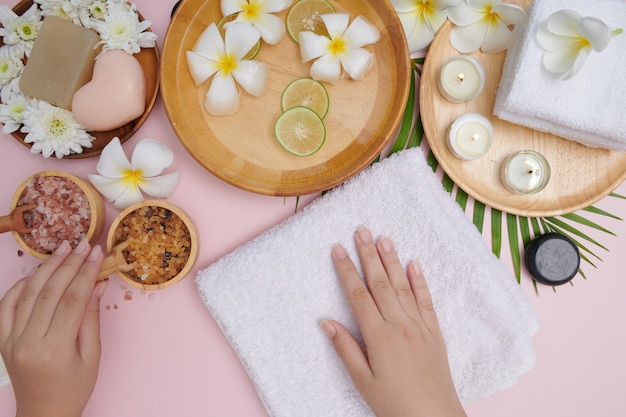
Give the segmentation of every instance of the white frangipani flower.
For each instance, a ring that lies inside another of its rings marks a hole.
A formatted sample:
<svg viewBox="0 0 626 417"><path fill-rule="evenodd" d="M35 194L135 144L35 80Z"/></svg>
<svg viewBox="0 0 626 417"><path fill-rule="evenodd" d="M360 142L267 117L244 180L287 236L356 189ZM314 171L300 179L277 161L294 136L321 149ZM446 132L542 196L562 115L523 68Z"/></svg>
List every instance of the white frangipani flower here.
<svg viewBox="0 0 626 417"><path fill-rule="evenodd" d="M543 55L543 64L546 70L559 76L564 79L568 79L577 74L591 53L591 51L601 52L607 47L612 36L622 33L622 29L611 30L602 20L594 17L583 17L577 11L564 9L554 13L539 25L536 36L538 42L545 51Z"/></svg>
<svg viewBox="0 0 626 417"><path fill-rule="evenodd" d="M233 114L238 111L240 104L238 88L235 81L247 92L256 97L262 96L265 92L269 74L269 70L266 64L258 61L243 59L250 49L259 42L260 34L256 29L246 24L233 22L226 27L225 39L222 38L216 25L212 23L201 35L192 51L187 51L186 56L189 69L195 84L199 85L213 77L205 99L205 108L209 114L217 116Z"/></svg>
<svg viewBox="0 0 626 417"><path fill-rule="evenodd" d="M448 9L448 17L457 26L452 29L450 36L450 44L461 53L471 53L480 49L486 53L496 53L507 49L513 41L514 37L508 26L525 22L527 18L526 12L519 6L512 4L502 4L500 0L465 0L461 3Z"/></svg>
<svg viewBox="0 0 626 417"><path fill-rule="evenodd" d="M20 16L8 7L4 5L0 5L0 21L2 25L0 28L0 35L3 39L4 45L13 45L20 54L20 60L22 55L29 56L42 23L40 13L37 4L33 4L27 11Z"/></svg>
<svg viewBox="0 0 626 417"><path fill-rule="evenodd" d="M91 24L93 29L97 31L101 38L99 44L103 45L102 52L113 49L122 49L130 54L134 54L140 52L141 48L151 48L155 46L157 37L155 33L148 31L151 25L151 21L147 20L140 21L138 13L134 4L130 5L125 3L108 2L107 12L101 20L92 19Z"/></svg>
<svg viewBox="0 0 626 417"><path fill-rule="evenodd" d="M460 3L463 0L390 0L401 21L407 40L410 54L425 50L430 45L433 40L435 35L448 18L447 9Z"/></svg>
<svg viewBox="0 0 626 417"><path fill-rule="evenodd" d="M1 90L0 96L2 103L0 103L0 121L3 125L2 132L6 134L12 133L18 130L23 123L24 117L24 112L32 100L28 98L18 90L14 90L8 87Z"/></svg>
<svg viewBox="0 0 626 417"><path fill-rule="evenodd" d="M87 133L85 129L75 121L71 112L54 106L44 101L33 100L23 112L23 125L20 132L27 133L24 143L32 143L31 153L41 153L46 158L54 154L59 159L71 153L82 153L83 148L90 148L95 138Z"/></svg>
<svg viewBox="0 0 626 417"><path fill-rule="evenodd" d="M309 73L314 80L333 82L340 80L342 73L342 68L352 79L361 80L374 63L374 54L362 47L379 41L380 33L377 28L362 16L357 16L350 24L350 15L346 13L330 13L321 15L321 17L331 38L307 31L303 31L298 34L302 62L308 62L315 59Z"/></svg>
<svg viewBox="0 0 626 417"><path fill-rule="evenodd" d="M14 45L3 45L0 49L0 88L4 89L5 86L15 79L20 76L24 68L24 65L22 61L22 54Z"/></svg>
<svg viewBox="0 0 626 417"><path fill-rule="evenodd" d="M221 0L221 9L223 16L227 16L236 13L238 14L234 22L244 23L255 27L260 33L261 38L269 44L276 44L283 38L285 31L284 20L272 14L280 12L288 8L293 2L293 0Z"/></svg>
<svg viewBox="0 0 626 417"><path fill-rule="evenodd" d="M174 155L169 148L152 139L146 138L137 143L132 153L130 162L126 156L120 142L119 138L115 137L103 149L96 167L98 174L88 174L89 180L100 193L108 200L114 202L115 207L122 209L130 205L143 200L142 191L151 197L168 198L174 191L179 179L179 172L175 171L171 173L158 176L173 163Z"/></svg>

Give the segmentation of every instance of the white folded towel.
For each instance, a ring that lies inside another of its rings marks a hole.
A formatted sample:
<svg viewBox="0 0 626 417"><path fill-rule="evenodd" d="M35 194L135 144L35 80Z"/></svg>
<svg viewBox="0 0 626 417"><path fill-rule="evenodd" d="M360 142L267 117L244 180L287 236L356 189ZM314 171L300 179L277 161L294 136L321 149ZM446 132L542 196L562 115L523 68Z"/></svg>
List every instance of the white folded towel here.
<svg viewBox="0 0 626 417"><path fill-rule="evenodd" d="M538 327L535 313L512 275L488 249L481 235L443 188L425 161L421 149L414 148L391 156L373 165L345 184L313 202L300 212L198 273L197 284L202 298L247 370L269 414L274 417L319 416L363 417L372 415L353 385L348 374L319 325L323 319L337 319L358 336L358 329L343 293L331 260L331 249L337 242L346 247L353 259L357 259L353 236L359 226L368 225L375 237L386 236L393 240L402 262L420 261L429 284L447 346L453 378L462 402L467 404L513 384L518 376L532 367L535 359L530 337Z"/></svg>
<svg viewBox="0 0 626 417"><path fill-rule="evenodd" d="M592 16L603 20L611 29L626 28L626 5L623 0L604 0L600 1L578 0L534 0L530 7L528 23L515 27L516 40L513 46L508 50L493 113L501 119L537 130L548 132L593 147L599 147L624 152L626 148L626 79L623 75L626 67L626 33L612 37L607 48L600 53L592 52L580 71L569 80L562 80L550 74L543 68L542 59L543 51L536 40L537 26L555 12L564 9L575 10L583 16Z"/></svg>
<svg viewBox="0 0 626 417"><path fill-rule="evenodd" d="M10 380L8 374L1 356L0 357L0 387L10 384Z"/></svg>

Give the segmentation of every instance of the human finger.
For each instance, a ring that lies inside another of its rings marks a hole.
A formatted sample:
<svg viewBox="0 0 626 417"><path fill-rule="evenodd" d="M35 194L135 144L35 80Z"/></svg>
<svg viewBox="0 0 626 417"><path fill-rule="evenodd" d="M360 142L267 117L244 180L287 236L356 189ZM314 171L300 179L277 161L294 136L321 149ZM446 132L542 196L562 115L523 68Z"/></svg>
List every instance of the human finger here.
<svg viewBox="0 0 626 417"><path fill-rule="evenodd" d="M49 331L52 334L65 336L68 340L75 339L81 326L86 319L89 322L87 326L93 325L93 322L99 320L99 316L90 311L87 311L87 307L93 292L101 267L103 259L103 254L100 246L96 245L91 251L78 270L62 295L59 301L51 320ZM89 307L93 308L93 304Z"/></svg>
<svg viewBox="0 0 626 417"><path fill-rule="evenodd" d="M93 289L91 296L85 310L85 315L78 332L78 342L82 356L94 360L99 358L101 349L100 334L100 301L108 285L108 278L107 278L96 283L96 285Z"/></svg>
<svg viewBox="0 0 626 417"><path fill-rule="evenodd" d="M75 277L88 254L90 246L87 240L83 239L59 267L55 270L41 289L34 305L25 331L30 335L43 335L47 333L59 302L70 284Z"/></svg>
<svg viewBox="0 0 626 417"><path fill-rule="evenodd" d="M431 330L439 329L438 321L431 295L421 267L418 262L412 262L408 268L409 274L408 272L409 281L415 297L420 315L427 328Z"/></svg>
<svg viewBox="0 0 626 417"><path fill-rule="evenodd" d="M27 283L27 278L23 278L16 282L4 295L0 302L0 349L4 342L8 339L14 326L15 315L18 304L23 291Z"/></svg>
<svg viewBox="0 0 626 417"><path fill-rule="evenodd" d="M369 327L368 324L378 322L382 318L374 301L371 296L367 287L361 278L353 263L344 247L340 245L336 245L332 251L332 259L339 276L339 279L359 327L364 331Z"/></svg>
<svg viewBox="0 0 626 417"><path fill-rule="evenodd" d="M374 243L371 233L368 229L363 227L358 230L355 239L362 267L369 290L383 318L387 318L401 312L401 308L396 296L388 275L384 267L377 249Z"/></svg>
<svg viewBox="0 0 626 417"><path fill-rule="evenodd" d="M389 278L392 287L400 304L409 317L416 318L419 313L415 297L411 288L405 269L399 259L393 243L389 238L381 237L378 241L376 245L380 258Z"/></svg>
<svg viewBox="0 0 626 417"><path fill-rule="evenodd" d="M360 381L363 381L372 376L372 371L368 361L361 347L350 332L343 326L335 321L327 320L320 324L323 330L330 339L337 354L344 364L357 388Z"/></svg>
<svg viewBox="0 0 626 417"><path fill-rule="evenodd" d="M63 263L67 257L71 252L71 247L68 241L63 241L59 246L37 269L29 278L27 284L23 290L16 310L14 324L14 329L24 329L31 316L32 310L41 291L52 275Z"/></svg>

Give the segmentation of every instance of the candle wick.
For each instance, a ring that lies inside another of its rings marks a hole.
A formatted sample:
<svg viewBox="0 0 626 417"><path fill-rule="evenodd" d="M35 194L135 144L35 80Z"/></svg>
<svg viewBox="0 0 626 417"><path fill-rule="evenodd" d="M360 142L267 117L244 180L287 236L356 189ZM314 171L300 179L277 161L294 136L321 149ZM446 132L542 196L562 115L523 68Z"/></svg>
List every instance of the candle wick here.
<svg viewBox="0 0 626 417"><path fill-rule="evenodd" d="M479 134L474 134L471 136L471 140L474 141L478 140L479 138Z"/></svg>
<svg viewBox="0 0 626 417"><path fill-rule="evenodd" d="M464 78L464 74L462 73L461 73L457 75L457 82L459 83L463 82Z"/></svg>

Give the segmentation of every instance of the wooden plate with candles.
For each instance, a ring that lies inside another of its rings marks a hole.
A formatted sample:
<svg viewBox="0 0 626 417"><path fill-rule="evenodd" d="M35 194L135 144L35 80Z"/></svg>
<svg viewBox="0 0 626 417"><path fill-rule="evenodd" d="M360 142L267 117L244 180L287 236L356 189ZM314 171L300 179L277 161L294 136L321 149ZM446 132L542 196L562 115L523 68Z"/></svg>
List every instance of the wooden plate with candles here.
<svg viewBox="0 0 626 417"><path fill-rule="evenodd" d="M483 91L474 99L461 103L454 103L445 99L438 90L439 69L445 61L459 53L450 45L449 38L453 24L448 21L439 31L430 47L424 66L420 86L420 110L426 138L433 152L443 169L457 185L475 199L502 211L522 216L537 217L560 215L588 207L609 194L626 179L626 154L582 145L550 134L537 131L501 120L493 115L493 107L506 53L488 54L477 52L470 54L482 64L486 77ZM483 157L469 161L458 158L451 152L447 144L447 131L452 122L465 113L480 113L492 122L495 133L494 143ZM500 178L501 165L511 154L522 150L532 150L544 155L550 166L550 178L545 188L534 194L518 194L505 189ZM530 4L530 0L519 0L514 3L526 7Z"/></svg>
<svg viewBox="0 0 626 417"><path fill-rule="evenodd" d="M186 52L192 50L200 34L212 23L216 23L222 18L219 1L188 0L181 3L174 16L164 40L161 77L162 96L168 117L179 139L193 157L209 171L229 183L244 189L262 194L284 196L302 195L328 189L345 181L373 161L393 137L401 119L408 95L411 73L410 59L403 30L396 13L389 2L374 2L359 0L329 0L337 11L349 12L352 20L360 14L377 27L382 36L375 44L366 46L375 55L375 63L364 79L357 81L346 78L334 84L324 82L330 101L329 111L325 117L326 137L324 144L316 153L305 157L289 154L275 138L274 125L281 112L281 95L289 83L299 78L309 76L310 63L302 64L298 45L287 35L275 45L263 44L255 59L269 64L269 78L265 94L258 98L241 91L239 112L229 116L211 116L203 107L211 79L196 88L187 67ZM288 14L286 10L276 15L283 18Z"/></svg>
<svg viewBox="0 0 626 417"><path fill-rule="evenodd" d="M104 147L108 144L111 139L118 136L122 143L128 139L138 130L148 117L156 100L159 84L159 52L157 46L153 48L144 48L134 56L140 63L144 73L146 84L145 110L141 116L116 129L105 131L90 131L89 133L95 137L91 148L84 148L82 153L73 153L64 157L64 159L78 159L91 157L99 155ZM33 0L22 0L12 8L16 14L21 15L29 9L33 4ZM13 137L28 148L32 147L32 144L24 142L26 135L18 130L12 133ZM138 19L143 20L141 14ZM0 46L3 44L0 37Z"/></svg>

